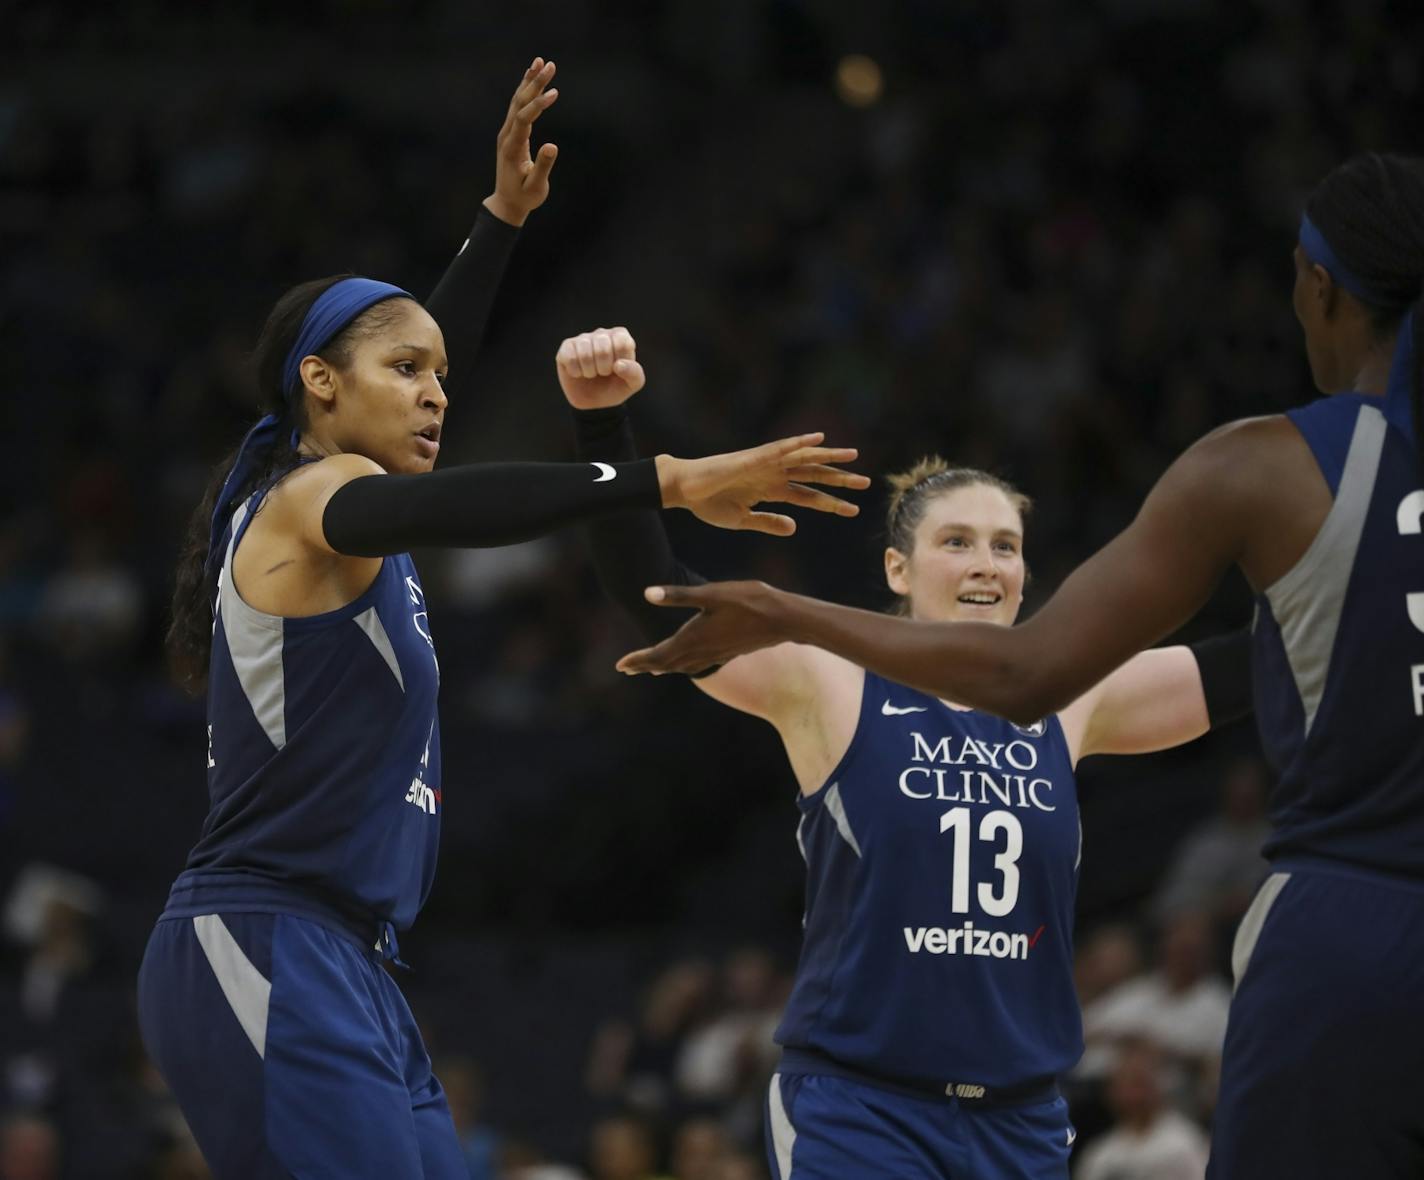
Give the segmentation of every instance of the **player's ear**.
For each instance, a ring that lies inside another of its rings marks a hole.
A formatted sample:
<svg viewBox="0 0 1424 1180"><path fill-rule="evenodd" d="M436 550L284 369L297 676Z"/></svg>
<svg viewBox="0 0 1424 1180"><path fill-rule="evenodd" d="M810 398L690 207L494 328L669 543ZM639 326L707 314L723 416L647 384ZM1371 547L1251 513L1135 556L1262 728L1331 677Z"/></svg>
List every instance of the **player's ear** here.
<svg viewBox="0 0 1424 1180"><path fill-rule="evenodd" d="M910 591L906 574L909 557L894 547L887 547L884 554L884 562L887 585L897 596L907 597Z"/></svg>
<svg viewBox="0 0 1424 1180"><path fill-rule="evenodd" d="M335 398L336 390L336 373L332 366L320 356L310 355L302 360L299 369L300 376L306 392L317 401L319 408L330 409Z"/></svg>

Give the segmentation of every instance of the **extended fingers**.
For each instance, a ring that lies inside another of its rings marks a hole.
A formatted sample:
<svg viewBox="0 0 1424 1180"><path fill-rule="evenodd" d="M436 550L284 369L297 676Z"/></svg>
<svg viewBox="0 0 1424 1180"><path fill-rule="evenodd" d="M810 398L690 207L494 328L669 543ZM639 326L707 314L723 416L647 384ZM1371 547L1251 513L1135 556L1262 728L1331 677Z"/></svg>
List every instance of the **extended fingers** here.
<svg viewBox="0 0 1424 1180"><path fill-rule="evenodd" d="M557 100L560 92L556 89L552 89L537 95L518 109L513 115L512 125L527 134L528 128L535 120Z"/></svg>
<svg viewBox="0 0 1424 1180"><path fill-rule="evenodd" d="M743 530L760 532L776 536L790 536L796 532L796 523L793 518L782 514L762 511L753 511L747 513L740 521L738 527Z"/></svg>
<svg viewBox="0 0 1424 1180"><path fill-rule="evenodd" d="M870 486L871 482L870 478L862 474L820 464L790 467L785 472L788 479L803 483L812 483L854 489L864 489Z"/></svg>
<svg viewBox="0 0 1424 1180"><path fill-rule="evenodd" d="M847 517L858 515L859 506L824 492L794 483L789 483L784 491L778 494L775 498L780 501L800 507Z"/></svg>
<svg viewBox="0 0 1424 1180"><path fill-rule="evenodd" d="M541 57L536 57L524 74L512 97L508 111L508 117L512 119L532 101L536 99L552 79L556 71L555 62L546 61Z"/></svg>
<svg viewBox="0 0 1424 1180"><path fill-rule="evenodd" d="M857 448L814 446L808 446L793 451L787 455L787 466L803 466L817 464L841 464L851 462L858 458Z"/></svg>

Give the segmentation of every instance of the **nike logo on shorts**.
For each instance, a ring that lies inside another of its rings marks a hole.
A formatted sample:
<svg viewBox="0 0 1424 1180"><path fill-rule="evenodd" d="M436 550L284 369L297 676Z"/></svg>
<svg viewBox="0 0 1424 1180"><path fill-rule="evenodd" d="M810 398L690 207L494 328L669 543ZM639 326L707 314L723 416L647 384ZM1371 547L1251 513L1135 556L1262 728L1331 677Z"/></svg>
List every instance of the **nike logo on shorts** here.
<svg viewBox="0 0 1424 1180"><path fill-rule="evenodd" d="M615 468L608 464L596 461L591 463L600 473L595 477L594 482L604 482L612 480L616 478L617 472Z"/></svg>
<svg viewBox="0 0 1424 1180"><path fill-rule="evenodd" d="M927 711L927 707L909 706L911 707L895 707L887 699L882 706L882 715L887 716L895 716L915 713Z"/></svg>

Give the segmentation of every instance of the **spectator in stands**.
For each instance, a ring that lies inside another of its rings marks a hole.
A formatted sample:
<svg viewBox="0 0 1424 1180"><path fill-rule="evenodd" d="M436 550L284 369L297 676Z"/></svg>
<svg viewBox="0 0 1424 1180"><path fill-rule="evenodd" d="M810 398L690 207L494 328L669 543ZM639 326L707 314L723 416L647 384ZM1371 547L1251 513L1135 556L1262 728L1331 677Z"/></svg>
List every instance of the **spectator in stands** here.
<svg viewBox="0 0 1424 1180"><path fill-rule="evenodd" d="M1146 1042L1131 1042L1122 1047L1108 1087L1108 1101L1117 1121L1110 1131L1087 1145L1073 1174L1075 1180L1204 1180L1208 1150L1207 1137L1199 1127L1183 1115L1166 1107L1162 1061L1158 1050Z"/></svg>
<svg viewBox="0 0 1424 1180"><path fill-rule="evenodd" d="M1210 914L1221 923L1233 925L1242 916L1269 867L1260 852L1269 829L1266 813L1267 782L1265 768L1257 756L1248 756L1231 763L1222 780L1218 813L1185 836L1151 905L1157 917L1165 919L1186 909Z"/></svg>
<svg viewBox="0 0 1424 1180"><path fill-rule="evenodd" d="M1143 1039L1158 1047L1181 1073L1174 1080L1183 1084L1211 1068L1222 1051L1231 992L1227 983L1211 968L1212 930L1210 919L1199 913L1180 913L1169 920L1161 932L1155 969L1119 985L1085 1007L1083 1015L1086 1051L1078 1072L1090 1077L1109 1073L1115 1064L1119 1045L1128 1040Z"/></svg>
<svg viewBox="0 0 1424 1180"><path fill-rule="evenodd" d="M674 1132L670 1157L670 1168L673 1180L720 1180L718 1173L729 1156L733 1154L732 1145L722 1125L714 1118L693 1118L682 1123Z"/></svg>
<svg viewBox="0 0 1424 1180"><path fill-rule="evenodd" d="M706 1016L713 976L708 965L700 960L682 960L662 970L647 990L635 1025L619 1019L607 1021L595 1034L586 1073L587 1090L596 1098L617 1100L643 1112L656 1113L669 1109L674 1102L673 1073L687 1038Z"/></svg>
<svg viewBox="0 0 1424 1180"><path fill-rule="evenodd" d="M592 1180L670 1180L657 1171L658 1147L652 1127L643 1117L627 1114L602 1119L594 1125L590 1138L589 1169Z"/></svg>

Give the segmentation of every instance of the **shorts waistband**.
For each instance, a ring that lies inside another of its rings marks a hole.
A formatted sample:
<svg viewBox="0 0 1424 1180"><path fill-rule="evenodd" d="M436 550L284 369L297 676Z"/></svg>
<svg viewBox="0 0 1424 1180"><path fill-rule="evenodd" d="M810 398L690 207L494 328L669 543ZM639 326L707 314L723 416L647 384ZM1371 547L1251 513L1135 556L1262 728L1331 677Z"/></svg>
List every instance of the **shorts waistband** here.
<svg viewBox="0 0 1424 1180"><path fill-rule="evenodd" d="M347 906L299 884L279 881L242 869L185 870L174 882L160 920L193 917L216 912L249 912L290 914L313 922L354 942L364 953L378 961L390 960L403 967L394 924L378 915Z"/></svg>
<svg viewBox="0 0 1424 1180"><path fill-rule="evenodd" d="M960 1081L933 1082L917 1079L893 1078L849 1066L817 1051L801 1048L783 1048L779 1071L836 1077L917 1098L960 1103L971 1109L989 1109L1037 1104L1054 1100L1059 1096L1057 1081L1051 1074L1009 1086L991 1087L976 1083Z"/></svg>
<svg viewBox="0 0 1424 1180"><path fill-rule="evenodd" d="M1397 888L1424 895L1424 878L1406 876L1402 874L1359 864L1306 854L1280 856L1270 860L1271 872L1327 875L1346 878L1368 884Z"/></svg>

